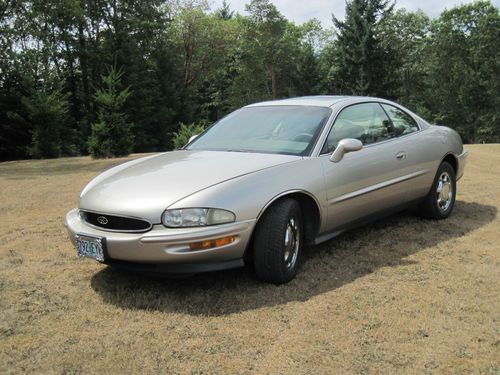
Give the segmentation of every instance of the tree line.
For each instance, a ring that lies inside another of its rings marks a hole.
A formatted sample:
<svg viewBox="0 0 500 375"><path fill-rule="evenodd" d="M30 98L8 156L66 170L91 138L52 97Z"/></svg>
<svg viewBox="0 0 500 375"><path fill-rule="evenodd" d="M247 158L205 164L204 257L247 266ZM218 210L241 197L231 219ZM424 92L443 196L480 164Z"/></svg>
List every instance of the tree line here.
<svg viewBox="0 0 500 375"><path fill-rule="evenodd" d="M53 157L91 154L95 157L111 157L136 152L151 152L171 149L180 142L173 137L178 130L185 139L192 123L197 128L215 121L239 106L262 100L306 95L329 94L371 95L391 99L405 105L431 122L455 128L467 143L500 141L500 11L488 1L480 1L446 10L437 18L431 19L423 13L396 9L390 0L351 0L346 2L346 17L342 20L332 15L332 28L325 28L315 19L299 25L287 20L269 0L250 0L245 15L235 13L226 2L218 9L211 11L204 0L2 0L0 4L0 160Z"/></svg>

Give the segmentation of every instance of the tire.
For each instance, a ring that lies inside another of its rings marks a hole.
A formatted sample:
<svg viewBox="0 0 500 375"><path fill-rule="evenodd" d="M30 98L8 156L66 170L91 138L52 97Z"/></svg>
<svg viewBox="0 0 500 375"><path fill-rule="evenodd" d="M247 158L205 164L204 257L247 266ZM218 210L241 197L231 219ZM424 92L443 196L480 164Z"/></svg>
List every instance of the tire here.
<svg viewBox="0 0 500 375"><path fill-rule="evenodd" d="M254 239L254 265L257 277L263 281L278 284L283 284L288 282L296 276L298 267L302 252L303 244L303 236L302 214L299 203L292 199L286 198L278 201L268 208L259 221L255 230Z"/></svg>
<svg viewBox="0 0 500 375"><path fill-rule="evenodd" d="M424 217L438 220L447 218L452 213L456 196L456 177L454 168L447 162L442 162L438 169L430 191L424 201L419 207L420 214Z"/></svg>

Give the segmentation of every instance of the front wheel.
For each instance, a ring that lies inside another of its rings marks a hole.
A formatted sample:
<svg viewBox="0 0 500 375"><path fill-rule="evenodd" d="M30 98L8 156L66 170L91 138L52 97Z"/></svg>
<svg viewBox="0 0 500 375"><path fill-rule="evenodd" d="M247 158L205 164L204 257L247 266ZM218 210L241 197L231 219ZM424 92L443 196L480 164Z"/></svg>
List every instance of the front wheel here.
<svg viewBox="0 0 500 375"><path fill-rule="evenodd" d="M425 200L420 206L420 213L425 217L433 219L446 219L451 213L454 206L456 194L456 178L454 168L447 162L442 162L436 174L432 187Z"/></svg>
<svg viewBox="0 0 500 375"><path fill-rule="evenodd" d="M297 201L293 199L285 198L275 203L267 209L259 221L255 230L254 245L254 265L257 276L260 280L277 284L287 283L295 277L302 251L303 243L303 238L302 215L300 207Z"/></svg>

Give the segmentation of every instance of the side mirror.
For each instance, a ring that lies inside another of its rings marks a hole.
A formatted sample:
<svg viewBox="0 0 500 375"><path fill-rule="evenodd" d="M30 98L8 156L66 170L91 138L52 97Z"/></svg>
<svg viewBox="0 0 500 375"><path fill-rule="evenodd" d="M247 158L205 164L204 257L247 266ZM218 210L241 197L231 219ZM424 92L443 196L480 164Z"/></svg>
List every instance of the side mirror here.
<svg viewBox="0 0 500 375"><path fill-rule="evenodd" d="M330 161L334 162L338 162L342 160L343 156L347 153L361 150L363 146L362 142L356 139L350 138L346 138L339 141L337 146L333 152L330 157Z"/></svg>
<svg viewBox="0 0 500 375"><path fill-rule="evenodd" d="M190 143L200 135L198 134L194 134L196 135L193 135L189 138L188 143L188 144Z"/></svg>

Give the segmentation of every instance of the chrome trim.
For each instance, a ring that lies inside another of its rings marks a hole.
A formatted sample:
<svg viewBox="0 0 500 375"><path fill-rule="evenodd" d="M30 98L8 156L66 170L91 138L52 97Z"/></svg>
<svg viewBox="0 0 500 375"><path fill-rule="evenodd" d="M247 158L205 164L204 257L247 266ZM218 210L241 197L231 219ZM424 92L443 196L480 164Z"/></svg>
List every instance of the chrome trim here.
<svg viewBox="0 0 500 375"><path fill-rule="evenodd" d="M439 177L437 189L436 188L437 197L436 197L438 208L441 212L446 212L450 206L452 202L454 192L453 185L450 175L445 171Z"/></svg>
<svg viewBox="0 0 500 375"><path fill-rule="evenodd" d="M286 268L290 270L295 266L298 256L300 245L300 231L301 229L298 224L298 221L295 216L291 216L288 221L285 231L283 247L284 245L284 251L283 258Z"/></svg>
<svg viewBox="0 0 500 375"><path fill-rule="evenodd" d="M392 185L412 179L427 173L429 172L429 168L424 170L419 171L403 176L399 177L389 180L373 185L366 187L362 189L339 196L335 198L330 199L327 201L328 205L332 205L340 202L354 198Z"/></svg>
<svg viewBox="0 0 500 375"><path fill-rule="evenodd" d="M96 229L108 232L123 233L142 233L152 230L153 224L149 220L142 218L132 216L122 215L118 215L109 213L99 212L83 209L78 208L78 218L88 226ZM108 215L109 216L120 217L130 219L139 220L149 224L149 226L147 229L137 230L118 230L101 227L92 224L85 220L82 220L82 217L80 215L81 212L86 212L104 216Z"/></svg>

